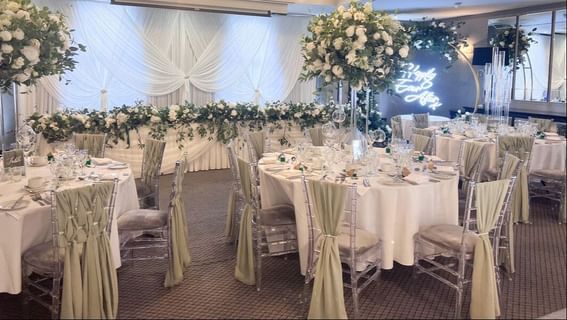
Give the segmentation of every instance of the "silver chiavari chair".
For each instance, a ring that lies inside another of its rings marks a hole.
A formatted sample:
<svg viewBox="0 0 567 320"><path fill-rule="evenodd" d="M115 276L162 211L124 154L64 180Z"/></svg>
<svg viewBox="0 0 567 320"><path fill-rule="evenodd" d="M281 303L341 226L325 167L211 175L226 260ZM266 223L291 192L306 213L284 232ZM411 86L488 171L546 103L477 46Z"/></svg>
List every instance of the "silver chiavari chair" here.
<svg viewBox="0 0 567 320"><path fill-rule="evenodd" d="M141 177L135 180L139 203L141 208L155 209L159 209L159 178L166 142L152 139L146 139L144 143L144 150L141 171Z"/></svg>
<svg viewBox="0 0 567 320"><path fill-rule="evenodd" d="M241 212L243 208L244 198L240 176L236 151L235 146L236 141L232 140L227 146L227 150L230 168L233 180L231 190L232 195L229 199L229 206L232 210L227 218L225 234L227 235L228 240L236 244L238 240L238 236Z"/></svg>

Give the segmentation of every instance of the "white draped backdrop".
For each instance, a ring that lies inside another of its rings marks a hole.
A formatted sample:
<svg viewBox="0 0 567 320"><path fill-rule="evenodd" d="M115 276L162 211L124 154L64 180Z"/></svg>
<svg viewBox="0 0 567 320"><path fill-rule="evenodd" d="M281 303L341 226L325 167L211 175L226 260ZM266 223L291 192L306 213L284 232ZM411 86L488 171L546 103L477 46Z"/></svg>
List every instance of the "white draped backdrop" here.
<svg viewBox="0 0 567 320"><path fill-rule="evenodd" d="M303 62L300 52L300 37L306 30L309 17L276 16L269 18L113 5L95 1L57 0L34 0L35 4L64 12L74 32L74 40L87 46L87 51L77 56L78 63L75 71L65 75L61 83L57 77L43 78L35 88L20 88L28 94L19 94L19 117L20 121L35 111L52 112L60 108L107 108L118 105L131 104L139 100L161 106L187 101L202 105L214 100L224 99L229 101L261 103L274 100L301 102L312 101L316 82L297 82ZM71 80L67 86L65 80Z"/></svg>

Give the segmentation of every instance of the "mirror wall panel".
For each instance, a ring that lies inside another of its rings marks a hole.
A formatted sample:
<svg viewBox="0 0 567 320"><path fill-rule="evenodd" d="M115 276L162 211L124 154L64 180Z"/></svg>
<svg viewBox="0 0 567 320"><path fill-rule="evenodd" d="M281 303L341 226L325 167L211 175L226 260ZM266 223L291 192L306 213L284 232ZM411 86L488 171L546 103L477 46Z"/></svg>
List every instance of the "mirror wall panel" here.
<svg viewBox="0 0 567 320"><path fill-rule="evenodd" d="M550 101L564 103L566 102L566 89L567 85L566 80L567 59L566 42L566 10L557 10L555 16L555 21L552 62L550 84L549 82L550 92Z"/></svg>

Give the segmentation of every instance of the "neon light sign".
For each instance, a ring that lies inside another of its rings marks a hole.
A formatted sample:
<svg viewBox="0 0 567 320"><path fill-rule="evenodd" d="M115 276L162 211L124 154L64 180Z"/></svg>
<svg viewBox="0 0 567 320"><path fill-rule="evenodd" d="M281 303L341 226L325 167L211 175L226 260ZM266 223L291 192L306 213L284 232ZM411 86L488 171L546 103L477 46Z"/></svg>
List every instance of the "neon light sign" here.
<svg viewBox="0 0 567 320"><path fill-rule="evenodd" d="M433 85L433 81L437 75L434 68L432 68L427 71L420 71L420 65L416 65L412 63L408 63L408 67L406 71L403 71L403 76L396 81L395 89L398 94L405 94L404 101L409 103L418 101L421 106L427 106L433 110L442 105L439 98L435 94L435 93L429 90Z"/></svg>

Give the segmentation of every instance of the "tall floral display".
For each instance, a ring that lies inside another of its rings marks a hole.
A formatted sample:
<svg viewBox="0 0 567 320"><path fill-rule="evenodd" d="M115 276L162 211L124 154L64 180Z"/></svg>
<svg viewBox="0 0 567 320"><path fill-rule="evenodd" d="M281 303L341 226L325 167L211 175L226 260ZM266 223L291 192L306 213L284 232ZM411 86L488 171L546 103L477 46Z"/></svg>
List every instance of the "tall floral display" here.
<svg viewBox="0 0 567 320"><path fill-rule="evenodd" d="M28 0L16 0L10 1L0 0L0 49L1 53L0 68L0 89L5 90L9 89L13 83L18 84L33 85L40 77L59 74L74 70L76 62L73 57L80 51L84 51L85 47L80 44L74 44L71 37L71 33L62 14L58 13L52 13L47 7L41 8L37 7Z"/></svg>
<svg viewBox="0 0 567 320"><path fill-rule="evenodd" d="M351 1L348 8L340 6L331 14L315 16L308 25L309 34L302 39L302 53L305 60L301 79L320 77L324 85L328 85L338 81L348 82L351 87L351 105L356 106L356 93L363 88L379 91L390 89L401 75L410 50L409 44L410 36L399 22L383 12L374 11L371 2L362 4L357 1ZM349 138L352 144L354 161L361 157L359 146L364 144L360 137L362 137L356 126L357 108L352 107L351 124L352 132Z"/></svg>

